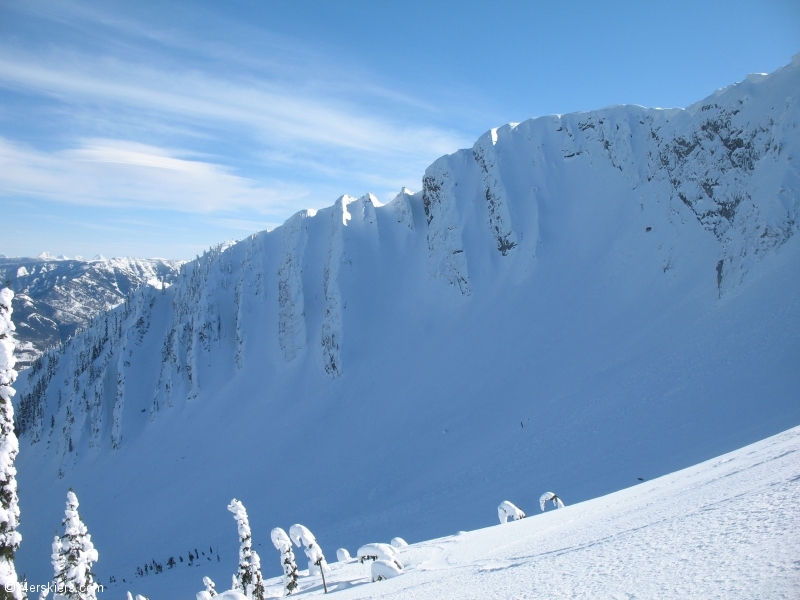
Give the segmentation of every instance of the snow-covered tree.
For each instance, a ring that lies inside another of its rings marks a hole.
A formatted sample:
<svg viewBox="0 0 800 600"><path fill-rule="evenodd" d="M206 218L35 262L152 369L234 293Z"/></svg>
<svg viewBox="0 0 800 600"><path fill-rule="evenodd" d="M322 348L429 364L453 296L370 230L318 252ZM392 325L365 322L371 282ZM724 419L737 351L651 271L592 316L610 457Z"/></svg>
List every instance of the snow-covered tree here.
<svg viewBox="0 0 800 600"><path fill-rule="evenodd" d="M362 564L367 561L388 561L394 563L396 567L402 570L403 566L400 556L399 550L395 547L389 544L381 543L371 543L361 546L358 550L357 555L359 560Z"/></svg>
<svg viewBox="0 0 800 600"><path fill-rule="evenodd" d="M498 507L498 516L501 524L506 522L510 519L516 521L525 518L525 513L509 501L503 501Z"/></svg>
<svg viewBox="0 0 800 600"><path fill-rule="evenodd" d="M339 548L336 552L338 562L342 562L342 563L350 561L352 558L348 550L344 548Z"/></svg>
<svg viewBox="0 0 800 600"><path fill-rule="evenodd" d="M276 549L280 551L281 555L281 562L284 574L283 578L284 584L284 595L289 595L298 589L298 571L292 547L292 542L284 530L278 527L273 529L271 533L271 539Z"/></svg>
<svg viewBox="0 0 800 600"><path fill-rule="evenodd" d="M207 576L203 578L203 583L206 589L196 594L196 600L209 600L217 595L214 582Z"/></svg>
<svg viewBox="0 0 800 600"><path fill-rule="evenodd" d="M258 556L252 549L252 537L246 510L240 501L233 499L227 508L232 512L237 523L240 544L238 573L234 576L234 590L239 589L251 600L264 600L265 594L265 588L260 569L260 561Z"/></svg>
<svg viewBox="0 0 800 600"><path fill-rule="evenodd" d="M403 538L399 537L393 537L390 543L393 547L400 549L398 548L403 548L408 546L408 544Z"/></svg>
<svg viewBox="0 0 800 600"><path fill-rule="evenodd" d="M403 570L397 566L396 562L385 560L375 560L371 566L371 580L374 582L396 577L402 574Z"/></svg>
<svg viewBox="0 0 800 600"><path fill-rule="evenodd" d="M0 600L20 600L26 597L18 581L14 563L14 556L21 542L21 536L16 530L19 524L19 512L17 492L16 471L14 464L19 449L18 441L14 432L14 412L12 402L15 390L11 387L17 376L15 369L14 344L11 334L16 328L11 320L13 292L10 288L0 289Z"/></svg>
<svg viewBox="0 0 800 600"><path fill-rule="evenodd" d="M99 586L94 581L94 575L91 571L92 566L98 559L98 552L94 547L86 526L82 521L78 512L79 502L74 492L71 488L67 495L65 517L62 522L65 528L65 534L60 538L56 537L53 543L52 563L54 570L54 583L57 589L53 600L97 600L96 592Z"/></svg>
<svg viewBox="0 0 800 600"><path fill-rule="evenodd" d="M303 546L305 553L309 560L308 567L309 575L320 575L321 571L330 572L330 568L327 563L321 549L312 533L304 526L300 524L295 524L290 527L289 535L295 545L299 547Z"/></svg>
<svg viewBox="0 0 800 600"><path fill-rule="evenodd" d="M564 508L565 506L561 499L553 492L545 492L540 498L540 507L543 512L548 501L552 502L553 508Z"/></svg>
<svg viewBox="0 0 800 600"><path fill-rule="evenodd" d="M251 586L252 591L247 597L255 600L264 600L266 592L265 586L261 571L260 558L258 554L255 550L252 550L251 555L251 571L253 575Z"/></svg>
<svg viewBox="0 0 800 600"><path fill-rule="evenodd" d="M207 576L203 578L203 583L206 589L204 590L212 597L217 595L215 588L215 583Z"/></svg>

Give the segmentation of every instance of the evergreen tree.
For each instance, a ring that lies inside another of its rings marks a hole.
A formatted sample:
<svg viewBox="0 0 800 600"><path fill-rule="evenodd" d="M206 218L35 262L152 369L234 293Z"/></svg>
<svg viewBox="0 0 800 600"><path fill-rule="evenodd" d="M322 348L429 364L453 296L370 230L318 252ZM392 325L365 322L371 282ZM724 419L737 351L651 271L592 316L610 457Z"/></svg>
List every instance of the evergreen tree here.
<svg viewBox="0 0 800 600"><path fill-rule="evenodd" d="M561 508L566 508L563 502L554 492L545 492L540 498L540 506L542 511L544 511L547 503L549 500L556 509Z"/></svg>
<svg viewBox="0 0 800 600"><path fill-rule="evenodd" d="M205 591L212 597L217 595L214 582L208 577L203 577L203 583L205 587Z"/></svg>
<svg viewBox="0 0 800 600"><path fill-rule="evenodd" d="M247 595L254 600L264 600L265 598L266 591L261 571L260 558L256 551L252 550L251 555L252 591Z"/></svg>
<svg viewBox="0 0 800 600"><path fill-rule="evenodd" d="M0 600L21 600L27 596L19 585L14 563L14 556L21 542L21 536L16 530L19 523L19 511L17 493L16 472L14 462L19 450L18 441L14 432L14 412L12 402L15 391L11 386L16 379L14 352L14 342L10 335L16 328L11 320L13 292L10 288L0 289Z"/></svg>
<svg viewBox="0 0 800 600"><path fill-rule="evenodd" d="M290 527L289 535L295 545L299 547L303 546L305 554L309 560L308 567L309 575L323 575L324 578L323 572L330 572L330 567L328 566L320 546L317 542L315 536L304 526L300 524L295 524Z"/></svg>
<svg viewBox="0 0 800 600"><path fill-rule="evenodd" d="M271 539L276 549L280 551L281 555L281 562L284 574L284 595L289 595L298 589L298 571L292 547L292 543L290 539L282 528L274 528L271 533Z"/></svg>
<svg viewBox="0 0 800 600"><path fill-rule="evenodd" d="M246 510L240 501L233 499L227 508L232 512L237 523L240 543L238 572L234 577L234 589L238 589L251 600L264 600L265 590L260 570L260 561L257 554L252 549L252 537Z"/></svg>
<svg viewBox="0 0 800 600"><path fill-rule="evenodd" d="M81 520L77 510L79 503L74 491L70 489L67 495L65 517L62 522L65 528L65 534L60 538L56 537L53 544L53 551L52 562L54 570L54 582L57 588L57 594L54 600L61 598L68 600L97 600L97 592L98 584L94 582L94 575L91 571L92 564L98 560L98 553L94 547L86 526Z"/></svg>

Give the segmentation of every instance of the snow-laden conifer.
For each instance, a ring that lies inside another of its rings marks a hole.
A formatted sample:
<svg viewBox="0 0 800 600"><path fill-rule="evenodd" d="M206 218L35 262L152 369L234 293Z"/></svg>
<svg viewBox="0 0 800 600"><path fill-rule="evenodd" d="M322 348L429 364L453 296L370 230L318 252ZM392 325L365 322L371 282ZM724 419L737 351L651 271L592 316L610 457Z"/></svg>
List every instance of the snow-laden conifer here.
<svg viewBox="0 0 800 600"><path fill-rule="evenodd" d="M203 583L206 589L196 594L196 600L209 600L217 595L214 582L207 576L203 578Z"/></svg>
<svg viewBox="0 0 800 600"><path fill-rule="evenodd" d="M399 550L395 547L389 544L381 543L371 543L361 546L358 550L357 555L359 560L362 564L367 561L388 561L394 563L399 569L403 570L403 565L400 556Z"/></svg>
<svg viewBox="0 0 800 600"><path fill-rule="evenodd" d="M57 589L53 600L97 600L96 592L99 586L94 581L94 575L91 570L93 563L98 560L98 552L94 547L86 526L82 521L78 512L79 502L74 492L71 488L67 495L65 517L62 522L65 528L65 534L60 538L56 537L53 543L52 563L54 570L54 583Z"/></svg>
<svg viewBox="0 0 800 600"><path fill-rule="evenodd" d="M542 511L545 511L546 504L549 500L551 502L554 508L564 508L565 506L561 499L554 493L548 491L543 494L540 498L540 506Z"/></svg>
<svg viewBox="0 0 800 600"><path fill-rule="evenodd" d="M320 575L321 571L330 572L330 568L327 563L320 547L317 543L313 534L304 526L300 524L295 524L290 527L289 535L295 545L299 547L303 546L305 553L309 560L308 567L309 575Z"/></svg>
<svg viewBox="0 0 800 600"><path fill-rule="evenodd" d="M510 519L516 521L526 517L524 512L509 501L503 501L498 507L498 516L501 524L506 522Z"/></svg>
<svg viewBox="0 0 800 600"><path fill-rule="evenodd" d="M260 570L260 561L258 556L252 549L252 537L246 510L240 501L233 499L227 508L232 512L237 523L240 544L238 573L234 576L233 590L240 590L249 600L264 600L265 588Z"/></svg>
<svg viewBox="0 0 800 600"><path fill-rule="evenodd" d="M203 583L206 589L204 590L212 597L217 595L215 588L215 583L207 576L203 578Z"/></svg>
<svg viewBox="0 0 800 600"><path fill-rule="evenodd" d="M349 562L352 558L348 550L344 548L339 548L336 552L338 562Z"/></svg>
<svg viewBox="0 0 800 600"><path fill-rule="evenodd" d="M260 558L258 554L255 550L252 550L251 555L251 568L252 576L251 591L248 595L248 598L252 598L252 600L264 600L265 598L266 590L261 571Z"/></svg>
<svg viewBox="0 0 800 600"><path fill-rule="evenodd" d="M11 334L15 329L11 319L13 291L7 287L0 291L0 600L20 600L26 596L18 581L14 563L14 556L21 542L21 537L17 530L19 523L19 511L17 494L16 471L14 462L19 450L18 443L14 430L14 412L12 402L15 390L11 387L17 376L15 369L14 344Z"/></svg>
<svg viewBox="0 0 800 600"><path fill-rule="evenodd" d="M371 566L371 580L374 582L396 577L403 573L402 569L397 566L396 562L385 560L375 560Z"/></svg>
<svg viewBox="0 0 800 600"><path fill-rule="evenodd" d="M275 547L281 554L281 564L283 569L284 595L289 595L296 591L298 587L298 571L292 547L292 542L289 537L283 529L278 527L273 529L271 533L271 538Z"/></svg>

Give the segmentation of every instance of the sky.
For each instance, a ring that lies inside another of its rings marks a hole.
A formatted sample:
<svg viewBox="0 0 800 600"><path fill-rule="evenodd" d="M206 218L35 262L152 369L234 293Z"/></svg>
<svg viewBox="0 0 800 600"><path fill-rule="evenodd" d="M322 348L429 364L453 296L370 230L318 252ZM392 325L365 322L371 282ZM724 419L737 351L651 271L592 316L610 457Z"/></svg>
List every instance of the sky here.
<svg viewBox="0 0 800 600"><path fill-rule="evenodd" d="M329 207L341 194L360 196L370 191L386 203L403 187L419 190L425 168L438 157L469 146L487 129L543 115L596 109L613 104L638 104L651 107L684 107L754 72L774 72L800 51L800 3L795 0L728 1L487 1L235 0L150 1L0 0L0 253L7 255L129 256L189 259L213 245L277 226L300 209Z"/></svg>

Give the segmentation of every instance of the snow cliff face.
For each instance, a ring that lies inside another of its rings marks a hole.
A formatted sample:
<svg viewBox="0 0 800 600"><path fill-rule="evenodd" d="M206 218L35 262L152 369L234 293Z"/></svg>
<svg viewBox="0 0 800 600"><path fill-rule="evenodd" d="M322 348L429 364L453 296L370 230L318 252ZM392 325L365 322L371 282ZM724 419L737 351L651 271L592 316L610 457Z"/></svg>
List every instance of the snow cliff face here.
<svg viewBox="0 0 800 600"><path fill-rule="evenodd" d="M279 525L306 521L327 545L353 545L398 534L417 539L491 523L498 502L555 489L573 502L673 470L799 423L797 360L800 349L800 244L797 237L800 60L768 76L750 78L682 111L619 106L586 113L544 117L493 129L469 148L441 158L426 170L419 193L404 189L385 207L372 196L342 197L329 209L298 213L277 230L212 250L181 268L174 285L164 291L144 286L64 345L38 358L19 380L17 423L22 445L19 464L23 519L31 529L19 557L30 575L42 563L61 494L50 497L54 479L79 490L97 546L121 523L146 518L159 525L158 533L126 534L126 548L109 540L104 575L119 580L156 550L197 543L224 548L229 538L222 509L235 495L250 508L255 539Z"/></svg>
<svg viewBox="0 0 800 600"><path fill-rule="evenodd" d="M26 368L47 349L65 341L78 330L87 326L92 317L119 305L129 294L146 284L157 286L173 284L181 262L157 259L118 258L87 261L54 258L45 253L37 258L0 258L0 274L3 282L8 281L15 294L14 304L19 368Z"/></svg>

